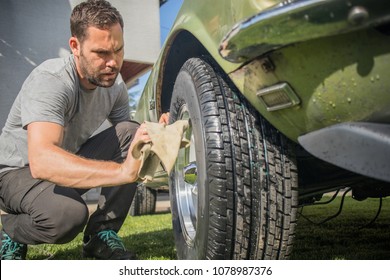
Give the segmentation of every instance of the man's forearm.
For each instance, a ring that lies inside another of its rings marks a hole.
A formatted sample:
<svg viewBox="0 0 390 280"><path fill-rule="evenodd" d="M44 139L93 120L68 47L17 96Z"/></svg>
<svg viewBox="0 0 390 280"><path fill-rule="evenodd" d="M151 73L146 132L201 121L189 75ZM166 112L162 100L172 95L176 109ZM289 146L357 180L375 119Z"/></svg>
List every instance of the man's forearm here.
<svg viewBox="0 0 390 280"><path fill-rule="evenodd" d="M45 152L36 153L32 152L33 155L30 159L30 167L33 177L43 180L50 181L58 185L77 188L89 188L115 186L133 182L137 179L137 167L139 167L139 161L133 160L128 161L123 164L107 161L102 161L87 159L68 152L57 146L53 146L49 148L41 149Z"/></svg>

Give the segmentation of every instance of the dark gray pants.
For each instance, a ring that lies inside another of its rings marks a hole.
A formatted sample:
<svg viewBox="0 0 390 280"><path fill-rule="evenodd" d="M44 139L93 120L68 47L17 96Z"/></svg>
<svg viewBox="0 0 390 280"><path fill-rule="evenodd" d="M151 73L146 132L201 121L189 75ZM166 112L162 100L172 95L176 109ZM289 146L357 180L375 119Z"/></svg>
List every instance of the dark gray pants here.
<svg viewBox="0 0 390 280"><path fill-rule="evenodd" d="M128 213L130 205L136 190L136 183L113 187L102 188L98 203L97 209L90 217L87 206L81 195L85 193L88 189L77 189L58 186L50 182L32 178L29 167L0 173L0 208L7 213L1 216L3 230L15 241L26 244L40 244L44 243L57 244L69 242L77 236L85 227L84 234L89 235L96 233L104 229L111 229L117 232L121 227ZM77 154L87 158L122 162L126 156L128 148L139 125L134 122L122 122L101 132L88 140L81 148Z"/></svg>

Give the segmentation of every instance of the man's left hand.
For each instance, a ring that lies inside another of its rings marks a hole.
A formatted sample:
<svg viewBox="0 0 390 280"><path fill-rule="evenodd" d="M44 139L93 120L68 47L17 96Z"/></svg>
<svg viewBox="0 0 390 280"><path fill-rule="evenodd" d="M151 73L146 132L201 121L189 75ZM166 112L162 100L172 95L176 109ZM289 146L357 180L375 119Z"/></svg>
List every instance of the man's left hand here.
<svg viewBox="0 0 390 280"><path fill-rule="evenodd" d="M164 113L160 116L159 123L162 124L168 125L169 123L169 112L165 113Z"/></svg>

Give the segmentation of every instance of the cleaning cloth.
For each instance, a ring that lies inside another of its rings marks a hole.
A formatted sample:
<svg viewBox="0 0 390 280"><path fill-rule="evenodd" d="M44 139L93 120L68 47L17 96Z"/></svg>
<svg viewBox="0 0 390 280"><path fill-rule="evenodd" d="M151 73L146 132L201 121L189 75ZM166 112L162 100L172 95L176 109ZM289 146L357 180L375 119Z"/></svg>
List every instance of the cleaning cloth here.
<svg viewBox="0 0 390 280"><path fill-rule="evenodd" d="M187 120L179 120L172 124L168 125L160 124L158 123L146 122L146 129L151 140L151 143L145 143L141 141L136 142L131 153L135 159L141 159L141 165L137 176L144 182L151 182L155 173L161 162L168 174L169 174L174 165L180 149L189 146L190 141L183 137L184 133L189 125Z"/></svg>

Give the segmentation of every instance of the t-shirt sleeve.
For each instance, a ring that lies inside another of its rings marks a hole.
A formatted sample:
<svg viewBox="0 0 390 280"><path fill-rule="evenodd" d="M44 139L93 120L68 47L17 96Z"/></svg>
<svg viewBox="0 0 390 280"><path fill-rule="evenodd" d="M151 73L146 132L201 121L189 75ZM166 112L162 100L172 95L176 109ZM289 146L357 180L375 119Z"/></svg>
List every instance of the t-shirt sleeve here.
<svg viewBox="0 0 390 280"><path fill-rule="evenodd" d="M124 83L121 83L120 88L120 92L115 102L112 110L108 117L109 121L113 124L116 124L123 121L127 121L130 120L129 103L129 99L126 87Z"/></svg>
<svg viewBox="0 0 390 280"><path fill-rule="evenodd" d="M69 100L69 96L65 93L67 92L66 87L62 81L57 77L49 73L41 72L39 74L30 76L23 85L21 92L21 116L23 129L25 129L27 125L33 122L52 122L64 126L65 122L65 113L68 108Z"/></svg>

